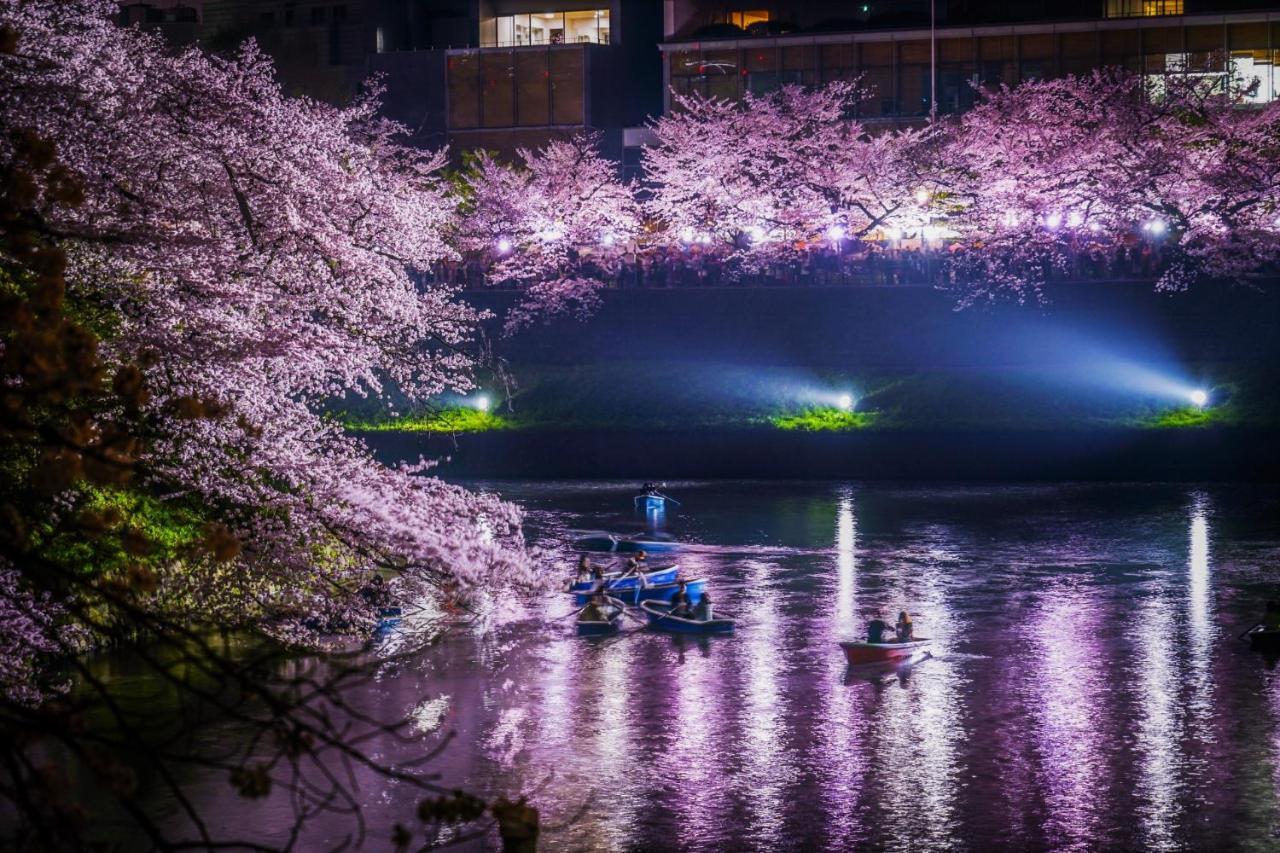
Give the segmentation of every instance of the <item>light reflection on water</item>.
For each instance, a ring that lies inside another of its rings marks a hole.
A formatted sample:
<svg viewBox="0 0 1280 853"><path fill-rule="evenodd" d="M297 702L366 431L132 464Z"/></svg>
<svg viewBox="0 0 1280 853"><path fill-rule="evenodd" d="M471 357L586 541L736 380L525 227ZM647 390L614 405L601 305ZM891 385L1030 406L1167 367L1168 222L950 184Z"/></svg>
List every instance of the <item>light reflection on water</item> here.
<svg viewBox="0 0 1280 853"><path fill-rule="evenodd" d="M1278 589L1261 562L1280 555L1280 489L1156 486L926 487L824 484L670 484L666 490L683 502L664 522L675 537L698 544L678 557L689 577L707 576L718 610L738 616L739 632L728 638L674 638L627 626L619 638L576 638L565 599L553 596L423 653L422 666L388 671L378 681L387 708L434 719L443 700L459 737L439 766L448 783L502 794L526 791L543 815L547 850L1170 849L1273 849L1280 775L1280 683L1264 659L1233 638ZM647 519L630 511L630 484L487 484L530 508L532 540L568 560L573 529L641 530ZM868 618L893 619L904 607L915 614L917 634L934 638L933 657L899 672L848 673L836 641L861 634ZM396 797L370 790L371 804Z"/></svg>

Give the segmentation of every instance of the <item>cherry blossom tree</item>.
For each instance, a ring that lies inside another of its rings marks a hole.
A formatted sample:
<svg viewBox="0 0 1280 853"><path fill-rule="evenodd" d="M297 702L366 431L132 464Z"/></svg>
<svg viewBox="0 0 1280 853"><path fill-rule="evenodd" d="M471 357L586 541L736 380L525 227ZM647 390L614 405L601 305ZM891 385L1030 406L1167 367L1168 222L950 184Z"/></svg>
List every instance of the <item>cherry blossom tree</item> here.
<svg viewBox="0 0 1280 853"><path fill-rule="evenodd" d="M973 249L964 256L980 272L972 277L981 287L1036 288L1047 270L1065 263L1065 249L1137 238L1159 244L1169 259L1157 286L1181 289L1194 279L1234 279L1263 269L1280 259L1276 217L1280 204L1280 165L1276 158L1280 127L1280 103L1258 108L1245 106L1244 91L1221 76L1188 75L1148 79L1114 69L986 92L983 102L961 118L950 137L946 157L958 195L964 199L956 211L956 224Z"/></svg>
<svg viewBox="0 0 1280 853"><path fill-rule="evenodd" d="M618 179L616 165L599 155L597 137L585 134L566 140L556 140L539 150L519 150L517 163L505 163L481 152L468 176L466 213L460 221L458 243L462 250L485 259L491 280L512 282L525 289L530 298L507 316L509 331L542 317L564 312L584 314L596 306L596 293L615 269L623 249L634 241L640 232L639 210L630 188Z"/></svg>
<svg viewBox="0 0 1280 853"><path fill-rule="evenodd" d="M282 580L300 576L308 582L278 584L277 602L258 602L263 612L293 613L334 604L333 589L354 591L371 572L385 567L452 584L521 577L525 566L516 538L519 516L511 506L374 462L360 444L314 413L315 404L338 395L379 393L389 380L412 399L469 387L476 313L444 288L416 288L409 274L450 253L441 236L450 211L437 173L444 159L396 145L399 128L376 117L376 91L343 109L281 95L269 62L250 43L231 61L190 50L170 55L151 37L110 23L111 3L80 1L72 3L5 3L0 24L18 34L18 48L7 60L4 117L58 142L61 161L85 177L85 203L71 211L49 210L50 227L70 246L70 279L83 297L116 311L121 327L107 342L110 358L157 357L144 378L156 392L148 405L156 433L146 467L173 492L214 507L246 544L242 559ZM323 544L335 556L318 562L316 548ZM202 403L175 406L177 397Z"/></svg>
<svg viewBox="0 0 1280 853"><path fill-rule="evenodd" d="M167 50L156 37L115 26L116 5L102 0L0 0L0 279L4 458L0 459L0 726L5 736L0 796L23 815L15 844L32 849L78 849L85 827L48 750L97 779L153 847L170 841L134 798L138 781L112 755L131 753L168 786L199 847L222 843L171 773L176 762L223 771L246 798L284 792L300 821L326 808L358 816L358 804L338 768L358 766L421 792L427 826L523 812L437 789L429 778L370 756L368 739L399 736L399 723L376 720L344 700L344 688L364 670L337 664L315 673L278 663L268 651L244 662L208 641L211 628L252 630L313 648L334 632L368 630L378 603L361 593L372 578L386 572L411 592L458 600L490 585L532 582L516 507L419 475L425 465L388 469L316 410L333 396L379 394L390 381L411 397L470 387L477 313L442 286L416 286L411 274L452 253L442 236L453 212L437 174L443 158L399 146L399 128L376 117L376 90L344 109L282 96L268 61L250 44L231 59ZM238 755L209 757L146 740L146 722L125 712L77 653L100 642L130 643L149 672L194 706L244 727L251 747ZM77 676L82 689L67 695L39 679L47 656ZM96 702L115 726L86 732L83 716Z"/></svg>
<svg viewBox="0 0 1280 853"><path fill-rule="evenodd" d="M768 95L747 95L741 104L695 95L676 98L677 109L653 122L657 143L646 151L645 166L651 193L648 210L667 227L667 240L718 246L741 255L773 255L830 240L858 239L877 231L919 229L923 217L915 194L923 186L936 193L939 176L933 166L936 133L910 130L872 134L853 116L853 106L866 94L854 83L836 82L817 89L789 85Z"/></svg>

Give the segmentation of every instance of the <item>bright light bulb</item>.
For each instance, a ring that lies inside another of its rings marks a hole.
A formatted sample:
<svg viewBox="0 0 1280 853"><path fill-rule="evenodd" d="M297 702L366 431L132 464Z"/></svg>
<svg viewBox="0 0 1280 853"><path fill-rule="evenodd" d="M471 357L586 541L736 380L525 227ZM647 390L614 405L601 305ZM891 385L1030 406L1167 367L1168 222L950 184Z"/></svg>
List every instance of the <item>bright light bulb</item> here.
<svg viewBox="0 0 1280 853"><path fill-rule="evenodd" d="M488 396L484 394L480 394L475 398L474 405L479 411L486 412L490 409L491 402Z"/></svg>
<svg viewBox="0 0 1280 853"><path fill-rule="evenodd" d="M839 241L844 239L846 233L844 227L839 224L831 224L826 230L826 236L833 241Z"/></svg>
<svg viewBox="0 0 1280 853"><path fill-rule="evenodd" d="M837 399L837 405L841 410L850 411L854 408L854 399L852 395L845 393L847 394L841 394Z"/></svg>
<svg viewBox="0 0 1280 853"><path fill-rule="evenodd" d="M1101 225L1095 221L1091 221L1088 226L1090 231L1095 233L1101 231Z"/></svg>
<svg viewBox="0 0 1280 853"><path fill-rule="evenodd" d="M694 232L692 228L686 227L680 231L680 238L683 243L692 243L694 240Z"/></svg>
<svg viewBox="0 0 1280 853"><path fill-rule="evenodd" d="M706 234L700 234L697 238L697 242L704 245L711 243L711 239L710 235Z"/></svg>
<svg viewBox="0 0 1280 853"><path fill-rule="evenodd" d="M923 188L916 189L914 196L916 202L920 205L925 205L929 200L930 195L927 189Z"/></svg>
<svg viewBox="0 0 1280 853"><path fill-rule="evenodd" d="M1045 220L1045 225L1051 230L1057 230L1062 224L1062 214L1055 212L1048 214Z"/></svg>
<svg viewBox="0 0 1280 853"><path fill-rule="evenodd" d="M499 254L506 254L511 250L512 246L511 241L505 237L500 237L496 242L496 249Z"/></svg>
<svg viewBox="0 0 1280 853"><path fill-rule="evenodd" d="M1167 227L1163 220L1157 219L1152 219L1145 224L1145 229L1150 233L1157 236L1161 235L1165 232Z"/></svg>
<svg viewBox="0 0 1280 853"><path fill-rule="evenodd" d="M1084 217L1079 211L1072 211L1068 217L1068 226L1075 228L1080 227L1084 222Z"/></svg>
<svg viewBox="0 0 1280 853"><path fill-rule="evenodd" d="M745 232L748 239L753 244L762 242L765 237L765 232L760 226L749 226Z"/></svg>
<svg viewBox="0 0 1280 853"><path fill-rule="evenodd" d="M1193 405L1198 408L1202 408L1207 405L1209 400L1208 393L1202 389L1197 389L1192 391L1188 394L1188 398Z"/></svg>
<svg viewBox="0 0 1280 853"><path fill-rule="evenodd" d="M615 242L615 238L613 234L609 233L604 233L601 238L601 244L605 246L612 246Z"/></svg>

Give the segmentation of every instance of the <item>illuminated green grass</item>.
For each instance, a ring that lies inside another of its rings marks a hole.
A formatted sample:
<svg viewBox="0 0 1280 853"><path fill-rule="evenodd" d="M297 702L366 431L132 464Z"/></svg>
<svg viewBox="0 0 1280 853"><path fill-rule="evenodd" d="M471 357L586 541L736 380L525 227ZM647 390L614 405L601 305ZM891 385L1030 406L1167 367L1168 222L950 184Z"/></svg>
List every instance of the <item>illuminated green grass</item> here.
<svg viewBox="0 0 1280 853"><path fill-rule="evenodd" d="M468 433L492 431L510 428L510 424L501 416L476 409L459 407L433 412L412 414L396 418L384 418L365 420L348 420L343 423L348 429L372 432L420 432L443 433Z"/></svg>
<svg viewBox="0 0 1280 853"><path fill-rule="evenodd" d="M1144 425L1152 428L1165 429L1175 429L1205 427L1226 422L1228 418L1222 408L1198 408L1189 406L1168 411L1159 414L1147 420Z"/></svg>
<svg viewBox="0 0 1280 853"><path fill-rule="evenodd" d="M875 419L875 413L859 412L850 412L835 408L815 407L796 413L774 416L770 421L777 429L796 431L819 432L833 432L848 431L865 428L871 425Z"/></svg>

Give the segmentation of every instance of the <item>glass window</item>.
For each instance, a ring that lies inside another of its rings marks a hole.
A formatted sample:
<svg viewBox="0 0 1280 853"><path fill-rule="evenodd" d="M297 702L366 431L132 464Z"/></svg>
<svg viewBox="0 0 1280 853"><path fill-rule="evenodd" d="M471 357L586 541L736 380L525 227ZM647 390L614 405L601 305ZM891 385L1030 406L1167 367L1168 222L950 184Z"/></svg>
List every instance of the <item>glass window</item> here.
<svg viewBox="0 0 1280 853"><path fill-rule="evenodd" d="M738 11L730 12L727 16L727 23L733 24L738 26L745 30L749 26L756 23L767 23L770 19L770 14L768 10L752 10L748 11Z"/></svg>
<svg viewBox="0 0 1280 853"><path fill-rule="evenodd" d="M1110 18L1125 17L1150 17L1174 15L1181 15L1185 12L1183 0L1106 0L1106 17Z"/></svg>
<svg viewBox="0 0 1280 853"><path fill-rule="evenodd" d="M585 10L568 12L541 12L485 18L480 21L479 43L481 47L498 47L586 43L609 44L609 10Z"/></svg>
<svg viewBox="0 0 1280 853"><path fill-rule="evenodd" d="M564 42L569 43L599 43L598 26L598 12L594 10L570 12L564 12Z"/></svg>
<svg viewBox="0 0 1280 853"><path fill-rule="evenodd" d="M530 43L535 45L560 44L564 42L564 14L557 12L535 13L529 15L530 27Z"/></svg>
<svg viewBox="0 0 1280 853"><path fill-rule="evenodd" d="M1246 100L1253 103L1267 103L1280 97L1280 76L1275 68L1280 60L1280 50L1233 50L1230 57L1232 75L1236 84L1245 88L1257 86L1246 94Z"/></svg>

